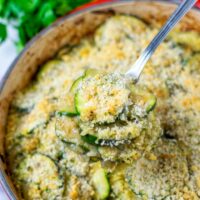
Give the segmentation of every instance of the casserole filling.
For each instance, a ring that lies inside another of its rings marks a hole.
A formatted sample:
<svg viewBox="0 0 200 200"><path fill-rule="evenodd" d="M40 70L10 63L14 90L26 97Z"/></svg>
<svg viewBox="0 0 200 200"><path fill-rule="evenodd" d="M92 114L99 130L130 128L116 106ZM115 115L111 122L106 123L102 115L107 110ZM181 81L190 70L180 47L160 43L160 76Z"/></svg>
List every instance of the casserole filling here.
<svg viewBox="0 0 200 200"><path fill-rule="evenodd" d="M8 166L13 182L22 199L37 199L98 200L102 199L139 200L159 200L163 199L172 200L193 200L200 199L200 108L200 34L193 31L185 31L178 28L162 43L146 66L139 82L135 85L125 79L123 74L127 71L159 29L159 23L148 24L135 17L126 15L117 15L111 17L95 31L93 35L83 39L76 46L67 46L58 53L56 57L42 66L30 84L21 91L16 92L10 107L7 123L7 131L5 143Z"/></svg>
<svg viewBox="0 0 200 200"><path fill-rule="evenodd" d="M136 86L124 75L116 73L110 74L97 74L96 75L83 77L81 82L78 87L75 94L75 106L79 114L79 126L81 130L81 135L87 139L87 137L91 137L96 138L95 143L101 145L106 145L111 146L126 143L131 143L131 140L136 139L142 135L145 136L147 128L154 126L153 123L158 124L158 122L148 115L154 109L156 102L155 96L147 91ZM159 129L152 130L152 140L160 135Z"/></svg>

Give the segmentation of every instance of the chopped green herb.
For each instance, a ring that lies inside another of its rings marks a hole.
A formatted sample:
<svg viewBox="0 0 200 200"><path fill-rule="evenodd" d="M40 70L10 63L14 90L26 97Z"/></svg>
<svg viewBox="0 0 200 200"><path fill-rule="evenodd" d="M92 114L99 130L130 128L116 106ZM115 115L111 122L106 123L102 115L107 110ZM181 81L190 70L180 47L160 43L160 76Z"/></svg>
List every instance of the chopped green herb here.
<svg viewBox="0 0 200 200"><path fill-rule="evenodd" d="M5 0L0 0L0 14L4 6Z"/></svg>
<svg viewBox="0 0 200 200"><path fill-rule="evenodd" d="M7 30L5 24L0 23L0 43L4 41L6 39L7 35Z"/></svg>
<svg viewBox="0 0 200 200"><path fill-rule="evenodd" d="M51 24L59 17L67 13L78 6L79 6L92 0L56 0L58 1L52 0L10 0L4 1L6 0L0 0L0 17L8 21L9 22L13 20L17 22L16 28L18 31L19 36L19 40L15 42L17 49L21 50L25 44L41 30L45 27ZM0 24L0 42L3 42L7 36L6 32L6 28L4 24Z"/></svg>

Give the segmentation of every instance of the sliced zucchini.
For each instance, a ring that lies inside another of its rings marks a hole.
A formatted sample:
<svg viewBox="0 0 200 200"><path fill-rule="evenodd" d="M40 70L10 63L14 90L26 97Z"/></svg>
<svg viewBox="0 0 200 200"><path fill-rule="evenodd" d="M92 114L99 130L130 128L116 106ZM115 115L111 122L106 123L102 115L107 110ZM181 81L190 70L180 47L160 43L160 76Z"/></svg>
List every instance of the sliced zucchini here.
<svg viewBox="0 0 200 200"><path fill-rule="evenodd" d="M142 131L141 131L140 135L132 140L128 141L125 142L127 143L121 143L121 141L118 145L110 146L100 146L99 145L98 150L101 155L102 160L118 161L122 161L126 163L132 163L136 160L140 158L142 154L151 151L162 134L162 130L160 126L159 120L154 116L153 112L152 112L148 115L148 119L150 123L151 124L147 124L146 128Z"/></svg>
<svg viewBox="0 0 200 200"><path fill-rule="evenodd" d="M133 149L136 150L149 151L162 133L162 129L161 129L159 120L158 120L154 114L154 112L150 112L145 118L134 119L124 123L116 121L114 124L109 124L101 125L95 124L94 126L87 123L83 123L83 122L79 124L81 131L81 136L87 136L84 138L86 142L90 142L91 144L95 144L103 146L108 146L112 147L117 146L115 147L122 145L133 144Z"/></svg>
<svg viewBox="0 0 200 200"><path fill-rule="evenodd" d="M63 111L58 112L62 115L71 116L75 116L79 115L79 111L77 106L76 105L75 100L76 102L75 98L75 94L79 88L81 83L82 83L83 79L89 76L91 76L97 73L97 70L90 68L89 68L85 71L84 75L76 79L73 83L70 89L67 99L66 98L67 103L64 109L63 110Z"/></svg>
<svg viewBox="0 0 200 200"><path fill-rule="evenodd" d="M121 74L117 73L109 74L100 73L87 79L84 78L82 84L81 88L76 92L75 97L75 104L77 109L80 114L80 119L85 122L100 123L98 124L107 123L111 123L115 121L115 120L123 110L128 103L128 97L130 92L126 86L127 82L125 77Z"/></svg>
<svg viewBox="0 0 200 200"><path fill-rule="evenodd" d="M89 68L85 70L84 77L85 78L96 75L97 73L98 75L98 70L93 68Z"/></svg>
<svg viewBox="0 0 200 200"><path fill-rule="evenodd" d="M177 43L185 46L190 48L194 51L200 51L200 40L199 33L194 31L185 32L177 31L173 31L172 33L171 31L170 38L173 40Z"/></svg>
<svg viewBox="0 0 200 200"><path fill-rule="evenodd" d="M132 85L131 86L131 98L135 105L141 107L144 111L144 112L148 113L153 110L154 110L154 109L156 105L157 100L155 96L145 89L144 88L140 88L140 86L136 86L136 87ZM136 111L135 111L137 116L138 115L141 116L141 113L140 113Z"/></svg>
<svg viewBox="0 0 200 200"><path fill-rule="evenodd" d="M73 83L70 89L70 92L74 94L75 94L77 90L80 86L80 85L82 82L84 76L80 76L82 77L77 78Z"/></svg>
<svg viewBox="0 0 200 200"><path fill-rule="evenodd" d="M15 172L17 183L17 184L22 192L25 199L42 199L46 200L53 199L61 199L62 197L64 185L63 181L60 174L59 175L59 170L55 163L48 157L41 154L35 154L31 155L27 155L27 156L19 165Z"/></svg>
<svg viewBox="0 0 200 200"><path fill-rule="evenodd" d="M156 100L155 96L150 93L146 90L137 86L136 88L135 86L131 87L134 84L130 83L129 85L129 80L121 74L99 74L89 79L83 79L82 87L76 92L75 97L75 103L77 111L80 113L80 121L79 125L81 130L81 135L83 136L88 135L84 138L90 140L89 142L98 144L106 146L117 146L123 143L130 143L130 141L140 136L142 131L147 129L150 123L154 123L151 120L150 113L154 108L156 104ZM95 136L91 139L90 135Z"/></svg>
<svg viewBox="0 0 200 200"><path fill-rule="evenodd" d="M52 60L48 62L43 66L42 66L37 75L37 79L40 80L44 79L52 75L52 73L56 70L57 70L58 67L64 64L64 62L60 60ZM54 76L53 78L55 78Z"/></svg>
<svg viewBox="0 0 200 200"><path fill-rule="evenodd" d="M147 103L145 107L147 113L148 113L154 109L156 105L157 100L155 96L154 95L150 95Z"/></svg>
<svg viewBox="0 0 200 200"><path fill-rule="evenodd" d="M121 144L128 144L131 142L128 140L115 140L109 139L111 140L98 139L96 136L88 134L87 135L81 136L81 137L83 141L88 143L88 144L100 146L111 146L109 147L119 146Z"/></svg>
<svg viewBox="0 0 200 200"><path fill-rule="evenodd" d="M64 148L64 152L62 158L59 162L60 166L64 167L74 175L79 176L86 176L88 172L89 168L89 157L73 150L73 149L66 146L66 148Z"/></svg>
<svg viewBox="0 0 200 200"><path fill-rule="evenodd" d="M39 127L43 127L44 128L53 115L55 111L55 109L53 105L50 101L49 99L44 99L46 98L42 99L37 103L32 111L27 115L26 115L22 121L22 123L18 130L22 135L26 135L32 133L35 129Z"/></svg>
<svg viewBox="0 0 200 200"><path fill-rule="evenodd" d="M137 18L132 16L121 15L119 16L115 16L110 19L103 25L96 31L95 38L96 45L101 48L105 45L113 44L114 42L117 43L120 41L123 41L124 43L124 40L127 36L131 38L135 44L137 39L145 30L146 28L147 27L145 23L142 22L142 20L138 19Z"/></svg>
<svg viewBox="0 0 200 200"><path fill-rule="evenodd" d="M75 95L75 101L74 99L75 107L75 108L79 114L83 111L85 103L85 101L80 92L78 91Z"/></svg>
<svg viewBox="0 0 200 200"><path fill-rule="evenodd" d="M80 93L78 92L77 91L80 86L80 85L84 79L94 75L97 74L97 70L90 68L88 68L85 72L83 76L79 77L73 84L70 90L70 92L72 92L75 96L75 100L74 100L76 112L77 111L80 115L81 109L82 108L84 103L85 103L81 97Z"/></svg>
<svg viewBox="0 0 200 200"><path fill-rule="evenodd" d="M65 187L65 191L64 198L62 199L77 200L94 200L94 190L92 186L89 182L85 177L82 177L76 176L70 173L67 173L66 176L67 181Z"/></svg>
<svg viewBox="0 0 200 200"><path fill-rule="evenodd" d="M79 133L79 129L74 118L64 116L62 117L56 117L55 128L55 132L60 141L61 141L68 145L66 146L77 153L82 154L84 154L93 159L95 159L100 156L99 155L95 146L93 145L89 145L92 144L87 141L87 142L81 137Z"/></svg>
<svg viewBox="0 0 200 200"><path fill-rule="evenodd" d="M63 111L61 111L62 114L66 114L68 116L75 116L79 115L79 113L77 109L76 108L74 98L75 93L79 87L79 86L81 83L83 79L83 77L79 77L79 78L75 80L71 87L68 95L67 96L66 102L66 106Z"/></svg>
<svg viewBox="0 0 200 200"><path fill-rule="evenodd" d="M117 161L126 163L130 164L134 162L140 158L141 156L141 151L138 150L134 145L130 144L126 145L121 145L116 147L116 146L111 147L107 146L98 146L98 151L100 154L102 160L104 161L108 161L117 162Z"/></svg>
<svg viewBox="0 0 200 200"><path fill-rule="evenodd" d="M66 116L73 117L79 115L75 106L75 101L74 103L75 98L74 97L75 93L79 87L80 83L81 84L83 78L82 76L80 77L74 81L70 89L68 94L64 97L60 98L59 102L60 104L59 111L56 113L61 116Z"/></svg>
<svg viewBox="0 0 200 200"><path fill-rule="evenodd" d="M73 117L79 115L79 114L76 109L75 107L74 100L74 94L69 92L67 95L68 96L60 100L60 101L62 104L60 111L57 112L58 115L62 116L66 116Z"/></svg>
<svg viewBox="0 0 200 200"><path fill-rule="evenodd" d="M89 134L83 136L81 136L82 140L90 144L94 145L98 144L95 142L97 141L97 137Z"/></svg>
<svg viewBox="0 0 200 200"><path fill-rule="evenodd" d="M132 191L128 184L125 180L125 172L127 168L127 165L125 164L119 164L115 170L115 171L110 174L109 178L111 186L111 195L110 193L111 199L120 200L132 200L136 199L135 195Z"/></svg>
<svg viewBox="0 0 200 200"><path fill-rule="evenodd" d="M38 136L35 134L31 135L29 135L25 137L21 135L18 138L16 135L16 137L9 146L6 146L6 150L8 157L9 168L13 170L15 170L15 169L24 158L25 155L35 152L35 151L38 147L40 142Z"/></svg>
<svg viewBox="0 0 200 200"><path fill-rule="evenodd" d="M20 114L25 115L30 113L34 106L28 107L24 107L12 106L12 109L16 111L16 112Z"/></svg>
<svg viewBox="0 0 200 200"><path fill-rule="evenodd" d="M95 144L99 144L105 146L117 146L121 144L125 144L129 143L131 139L137 138L145 127L145 121L143 120L144 121L137 125L136 121L131 121L122 123L117 121L115 123L111 124L100 125L96 124L94 126L89 124L90 123L80 123L81 133L82 136L89 135L93 136Z"/></svg>
<svg viewBox="0 0 200 200"><path fill-rule="evenodd" d="M74 102L74 94L69 92L68 94L64 95L63 96L59 98L59 104L56 109L60 111L57 111L57 115L59 116L63 116L74 117L78 115L78 113L75 107Z"/></svg>
<svg viewBox="0 0 200 200"><path fill-rule="evenodd" d="M191 57L189 58L187 63L186 66L187 67L193 72L198 73L196 72L200 72L200 66L199 68L200 64L200 53L197 53L195 54Z"/></svg>
<svg viewBox="0 0 200 200"><path fill-rule="evenodd" d="M81 137L79 133L79 129L76 122L73 118L67 117L58 117L56 118L55 129L56 135L57 135L59 139L66 143L80 145L81 143Z"/></svg>
<svg viewBox="0 0 200 200"><path fill-rule="evenodd" d="M97 199L101 200L105 199L109 196L110 192L110 183L109 183L106 171L101 167L101 163L99 162L93 164L91 172L91 180L96 192L96 195Z"/></svg>
<svg viewBox="0 0 200 200"><path fill-rule="evenodd" d="M31 111L34 107L36 103L40 100L42 95L38 88L36 83L34 81L33 83L23 90L16 93L16 95L11 104L12 108L17 112L21 114L27 114L31 112Z"/></svg>
<svg viewBox="0 0 200 200"><path fill-rule="evenodd" d="M39 135L39 144L37 148L37 152L44 154L52 158L53 160L58 161L62 155L63 149L65 145L64 144L57 136L55 132L56 117L55 117L53 118L52 118L44 129L40 130Z"/></svg>

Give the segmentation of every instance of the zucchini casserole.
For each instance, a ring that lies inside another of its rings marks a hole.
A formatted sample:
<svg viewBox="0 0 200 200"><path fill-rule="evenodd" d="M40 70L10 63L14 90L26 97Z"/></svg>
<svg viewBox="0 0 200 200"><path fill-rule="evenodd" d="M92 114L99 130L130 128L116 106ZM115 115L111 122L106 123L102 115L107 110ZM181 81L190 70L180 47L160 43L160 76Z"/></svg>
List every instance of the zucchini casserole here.
<svg viewBox="0 0 200 200"><path fill-rule="evenodd" d="M126 15L116 15L111 17L95 31L93 35L83 39L77 45L67 46L59 51L55 57L39 68L38 72L29 85L21 91L17 91L11 104L8 117L6 140L5 144L9 170L14 184L21 198L25 200L173 200L200 200L200 35L194 31L186 31L176 28L160 46L147 64L138 83L134 85L124 74L136 60L142 50L159 30L159 24L149 24L135 17Z"/></svg>

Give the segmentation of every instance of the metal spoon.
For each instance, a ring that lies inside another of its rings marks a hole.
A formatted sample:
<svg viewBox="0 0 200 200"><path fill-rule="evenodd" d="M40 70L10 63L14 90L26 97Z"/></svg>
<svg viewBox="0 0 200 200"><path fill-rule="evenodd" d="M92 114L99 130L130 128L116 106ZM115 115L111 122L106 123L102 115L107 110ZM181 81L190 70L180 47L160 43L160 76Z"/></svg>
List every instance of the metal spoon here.
<svg viewBox="0 0 200 200"><path fill-rule="evenodd" d="M137 82L145 65L154 52L161 42L165 39L168 34L172 29L182 18L189 10L193 7L197 0L184 0L178 7L158 33L151 42L142 53L135 63L131 68L126 74L127 75L131 77L135 82Z"/></svg>

